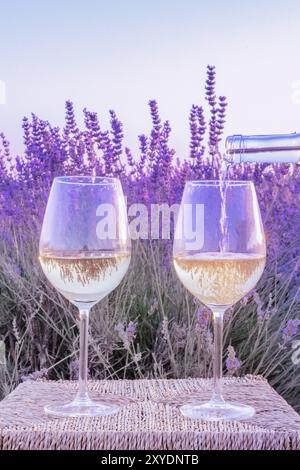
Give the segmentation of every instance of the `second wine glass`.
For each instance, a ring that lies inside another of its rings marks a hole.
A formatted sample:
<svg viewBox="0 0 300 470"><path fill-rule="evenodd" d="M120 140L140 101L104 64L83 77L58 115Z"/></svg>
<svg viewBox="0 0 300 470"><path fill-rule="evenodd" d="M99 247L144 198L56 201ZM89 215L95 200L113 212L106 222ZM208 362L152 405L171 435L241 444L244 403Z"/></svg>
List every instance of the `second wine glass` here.
<svg viewBox="0 0 300 470"><path fill-rule="evenodd" d="M191 181L186 183L179 212L175 234L173 257L176 273L185 287L212 311L214 323L214 390L210 402L186 404L180 408L182 413L188 417L209 420L218 420L243 419L251 417L255 411L252 406L224 401L222 393L222 342L223 318L225 311L253 289L263 273L266 254L265 240L259 207L253 183L248 181Z"/></svg>
<svg viewBox="0 0 300 470"><path fill-rule="evenodd" d="M87 385L88 357L88 334L90 309L98 302L116 288L126 273L130 262L130 239L128 234L127 211L120 180L114 178L100 177L61 177L55 178L50 193L44 218L40 240L39 257L43 271L50 282L58 291L79 309L80 329L79 390L73 402L45 406L46 414L58 416L90 416L111 414L118 411L118 405L104 402L95 402L90 398Z"/></svg>

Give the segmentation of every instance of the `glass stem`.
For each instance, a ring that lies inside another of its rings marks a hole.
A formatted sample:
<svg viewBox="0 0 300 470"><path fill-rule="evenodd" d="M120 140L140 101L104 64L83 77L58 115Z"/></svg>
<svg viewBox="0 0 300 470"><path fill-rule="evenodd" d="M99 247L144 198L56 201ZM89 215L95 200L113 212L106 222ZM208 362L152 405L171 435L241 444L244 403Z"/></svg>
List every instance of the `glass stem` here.
<svg viewBox="0 0 300 470"><path fill-rule="evenodd" d="M222 394L222 368L223 346L223 318L225 310L218 310L213 312L214 330L214 355L213 372L214 376L213 385L213 393L211 401L214 403L225 403Z"/></svg>
<svg viewBox="0 0 300 470"><path fill-rule="evenodd" d="M76 401L89 401L88 389L87 385L88 375L88 340L89 318L89 309L79 309L80 321L80 345L79 368L79 389L76 397Z"/></svg>

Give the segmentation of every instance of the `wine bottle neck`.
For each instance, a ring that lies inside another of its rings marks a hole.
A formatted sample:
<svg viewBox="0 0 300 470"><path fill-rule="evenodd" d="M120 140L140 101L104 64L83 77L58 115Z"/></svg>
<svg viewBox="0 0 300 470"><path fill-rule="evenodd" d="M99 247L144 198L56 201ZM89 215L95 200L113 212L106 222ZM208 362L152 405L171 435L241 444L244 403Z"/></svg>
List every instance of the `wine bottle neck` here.
<svg viewBox="0 0 300 470"><path fill-rule="evenodd" d="M256 162L261 163L296 163L300 164L300 134L293 133L295 134L281 135L259 135L251 136L235 135L227 137L226 142L226 153L225 158L228 163Z"/></svg>

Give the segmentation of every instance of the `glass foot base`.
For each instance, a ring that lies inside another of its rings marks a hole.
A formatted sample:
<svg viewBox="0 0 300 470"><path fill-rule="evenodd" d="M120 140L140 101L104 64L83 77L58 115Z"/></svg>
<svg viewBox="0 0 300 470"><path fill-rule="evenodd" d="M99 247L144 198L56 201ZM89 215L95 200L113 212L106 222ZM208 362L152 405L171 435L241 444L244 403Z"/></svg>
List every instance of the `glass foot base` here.
<svg viewBox="0 0 300 470"><path fill-rule="evenodd" d="M218 404L218 403L209 402L202 404L189 404L183 405L180 409L181 413L185 416L189 418L196 419L200 419L210 421L233 420L243 420L251 418L255 413L255 409L250 406L237 403L228 403L226 402Z"/></svg>
<svg viewBox="0 0 300 470"><path fill-rule="evenodd" d="M116 405L98 402L94 402L91 400L84 401L80 401L74 400L74 401L66 404L54 405L49 405L44 407L45 413L50 416L63 417L83 417L104 416L117 413L120 408Z"/></svg>

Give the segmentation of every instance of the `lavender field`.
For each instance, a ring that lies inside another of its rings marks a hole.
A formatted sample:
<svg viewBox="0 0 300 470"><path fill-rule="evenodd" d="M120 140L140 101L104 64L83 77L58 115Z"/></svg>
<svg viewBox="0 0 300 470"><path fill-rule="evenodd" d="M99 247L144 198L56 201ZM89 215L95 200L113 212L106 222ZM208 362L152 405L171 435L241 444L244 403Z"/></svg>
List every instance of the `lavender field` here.
<svg viewBox="0 0 300 470"><path fill-rule="evenodd" d="M123 125L114 111L109 111L111 127L107 130L102 128L97 113L84 109L84 129L78 128L72 102L67 100L65 126L60 129L34 115L23 120L24 152L22 156L11 156L8 139L0 133L0 297L0 345L4 353L0 365L1 398L7 394L21 381L43 377L56 378L76 378L78 371L79 336L75 309L46 280L38 263L38 243L42 219L51 183L55 176L64 174L113 175L120 177L129 204L136 202L150 203L179 202L186 179L216 179L220 177L222 155L220 150L227 108L226 98L217 94L215 88L215 68L208 67L202 105L193 105L189 115L190 143L187 158L176 154L169 144L171 124L160 117L157 101L149 101L152 129L149 135L138 135L140 155L133 155L123 142ZM90 376L96 378L126 378L210 376L212 369L212 325L209 311L192 298L174 274L171 260L172 240L140 240L133 243L133 257L129 271L119 288L95 307L91 315L90 346ZM300 169L289 165L244 164L230 167L230 179L252 179L256 185L266 231L268 255L267 267L256 289L225 315L224 374L261 374L300 412L300 365L296 353L298 335L300 299Z"/></svg>

